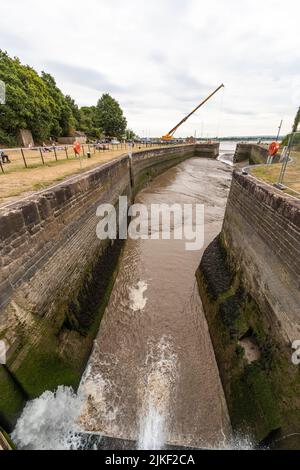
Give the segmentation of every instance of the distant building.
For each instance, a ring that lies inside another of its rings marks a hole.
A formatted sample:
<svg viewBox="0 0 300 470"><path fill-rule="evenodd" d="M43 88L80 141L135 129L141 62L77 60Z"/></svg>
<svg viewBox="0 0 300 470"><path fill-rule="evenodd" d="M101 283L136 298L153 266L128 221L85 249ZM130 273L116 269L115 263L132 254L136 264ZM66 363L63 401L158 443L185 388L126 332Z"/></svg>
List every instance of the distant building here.
<svg viewBox="0 0 300 470"><path fill-rule="evenodd" d="M34 142L32 134L30 130L26 129L22 129L18 131L17 138L18 145L25 148L34 146Z"/></svg>

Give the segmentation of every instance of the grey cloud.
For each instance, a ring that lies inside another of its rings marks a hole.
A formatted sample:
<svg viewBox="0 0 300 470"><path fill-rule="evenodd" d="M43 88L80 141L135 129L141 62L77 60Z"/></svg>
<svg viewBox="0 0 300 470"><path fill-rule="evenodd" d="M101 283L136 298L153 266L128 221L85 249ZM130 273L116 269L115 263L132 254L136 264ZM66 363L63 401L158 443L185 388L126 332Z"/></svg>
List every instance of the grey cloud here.
<svg viewBox="0 0 300 470"><path fill-rule="evenodd" d="M53 73L58 77L80 85L84 87L90 88L94 90L108 92L126 92L131 90L131 86L127 88L123 86L117 84L111 81L102 73L94 69L80 66L76 65L72 65L59 62L51 61L47 64L49 69Z"/></svg>
<svg viewBox="0 0 300 470"><path fill-rule="evenodd" d="M239 115L252 116L256 116L258 115L257 111L254 111L241 108L237 109L236 108L224 107L223 109L224 113L230 114L233 115Z"/></svg>
<svg viewBox="0 0 300 470"><path fill-rule="evenodd" d="M197 90L202 91L208 90L210 86L206 83L192 76L188 71L184 69L184 65L180 65L181 69L171 64L167 54L163 53L158 50L156 50L151 52L148 56L149 60L153 62L160 67L161 75L165 80L167 88L171 91L175 88L177 93L178 88L182 88L189 93L193 92L195 97ZM182 0L178 0L179 4Z"/></svg>
<svg viewBox="0 0 300 470"><path fill-rule="evenodd" d="M167 56L159 51L152 51L148 56L149 59L155 63L160 66L167 64L168 62Z"/></svg>
<svg viewBox="0 0 300 470"><path fill-rule="evenodd" d="M155 133L190 111L224 79L226 90L224 95L226 122L225 132L231 134L244 132L248 128L262 133L273 127L278 118L284 117L287 131L299 104L299 92L300 62L298 42L298 20L300 12L300 3L293 0L287 0L283 5L278 1L274 7L269 7L259 0L244 0L247 5L237 0L211 0L202 7L200 0L113 0L88 0L84 5L78 0L53 0L46 18L42 15L43 4L38 0L16 1L3 0L0 17L1 47L7 49L10 55L18 55L23 62L52 73L65 93L72 95L79 104L92 104L103 91L115 94L123 107L131 125L138 133L146 121ZM201 110L201 119L207 119L207 133L218 118L220 98L219 94L210 105ZM185 124L183 131L191 135L195 120ZM95 62L94 58L101 56L102 60ZM265 113L273 113L270 118ZM31 19L24 21L25 16Z"/></svg>
<svg viewBox="0 0 300 470"><path fill-rule="evenodd" d="M22 36L18 34L14 33L10 31L3 31L2 29L1 34L1 49L3 50L7 50L10 54L12 50L18 51L19 50L21 51L25 49L27 50L31 48L29 42Z"/></svg>
<svg viewBox="0 0 300 470"><path fill-rule="evenodd" d="M184 71L174 71L169 74L169 78L178 86L179 86L189 91L202 90L207 90L210 86L197 79L192 76Z"/></svg>

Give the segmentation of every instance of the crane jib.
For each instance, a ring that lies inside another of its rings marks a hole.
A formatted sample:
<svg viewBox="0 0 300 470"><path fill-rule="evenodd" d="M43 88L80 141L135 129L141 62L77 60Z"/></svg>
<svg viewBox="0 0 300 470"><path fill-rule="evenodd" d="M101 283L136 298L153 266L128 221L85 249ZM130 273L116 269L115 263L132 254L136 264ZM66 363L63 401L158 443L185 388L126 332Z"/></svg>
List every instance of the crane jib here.
<svg viewBox="0 0 300 470"><path fill-rule="evenodd" d="M205 99L190 113L181 120L175 127L171 129L167 135L164 137L171 137L180 126L192 115L202 106L216 93L223 87L224 87L224 84L222 84L216 89Z"/></svg>

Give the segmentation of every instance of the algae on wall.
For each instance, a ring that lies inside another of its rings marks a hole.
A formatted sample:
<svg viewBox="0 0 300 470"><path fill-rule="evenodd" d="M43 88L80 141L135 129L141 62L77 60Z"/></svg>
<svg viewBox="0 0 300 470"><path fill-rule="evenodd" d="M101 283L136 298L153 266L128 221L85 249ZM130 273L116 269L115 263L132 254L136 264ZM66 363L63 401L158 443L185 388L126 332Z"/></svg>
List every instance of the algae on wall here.
<svg viewBox="0 0 300 470"><path fill-rule="evenodd" d="M20 412L28 399L36 398L46 390L54 390L60 385L72 386L76 390L78 386L92 348L93 343L116 276L118 261L123 244L123 240L117 240L113 243L107 241L105 246L101 246L100 252L92 265L86 272L85 277L78 288L77 295L71 302L65 303L58 308L55 323L46 319L33 316L34 324L31 325L31 331L19 331L20 342L18 347L10 357L6 366L0 366L0 423L5 430L10 431L14 426ZM26 345L26 355L20 363L18 360L18 352Z"/></svg>
<svg viewBox="0 0 300 470"><path fill-rule="evenodd" d="M67 182L56 190L46 191L41 200L29 203L33 222L41 223L42 229L47 228L48 216L51 236L45 240L59 239L62 232L63 249L58 256L55 247L61 248L61 243L51 246L44 259L43 249L47 246L43 237L40 245L31 244L32 252L24 256L25 262L30 261L25 283L23 271L17 279L20 284L14 291L5 311L9 320L9 328L4 322L0 334L5 336L5 330L9 332L8 343L10 347L6 368L0 368L0 422L7 431L12 428L27 399L35 398L46 390L54 390L59 385L68 385L76 389L86 365L115 277L122 241L94 243L92 248L81 236L82 226L88 218L89 212L95 214L98 201L110 201L117 205L117 196L127 193L130 197L159 173L185 159L193 156L194 146L183 148L144 152L134 155L135 179L128 172L128 159L124 158L88 172L78 177L79 181L70 184ZM12 210L11 222L12 236L17 237L22 230L24 219L22 214L17 218L18 226ZM64 247L75 247L84 247L78 251L83 258L73 256L70 264L63 265L68 252ZM12 260L17 260L22 271L24 264L22 257L25 253L21 250ZM56 281L56 272L61 269L65 276L57 276L61 281L61 285ZM30 226L29 232L36 239L36 227ZM82 231L91 243L95 239L88 236L92 231ZM54 268L47 264L49 260L53 261ZM31 263L32 259L37 253L37 261ZM76 245L73 238L74 234L78 235ZM34 277L35 283L35 290L31 288ZM85 259L85 251L92 254ZM40 287L45 295L40 297ZM40 219L39 210L44 215ZM27 294L33 292L32 298ZM53 220L59 221L52 225ZM48 275L43 277L43 271ZM48 282L51 294L48 290Z"/></svg>
<svg viewBox="0 0 300 470"><path fill-rule="evenodd" d="M175 153L171 154L170 157L160 161L155 160L148 163L147 160L144 164L144 167L139 168L139 163L135 164L135 160L139 155L133 155L132 175L133 193L134 196L148 184L157 176L161 173L185 160L194 156L194 149L189 149L188 151Z"/></svg>
<svg viewBox="0 0 300 470"><path fill-rule="evenodd" d="M0 365L0 382L1 386L0 388L1 392L0 403L0 422L5 429L10 430L15 423L18 417L20 411L23 407L27 398L25 393L11 375L8 370L4 365Z"/></svg>
<svg viewBox="0 0 300 470"><path fill-rule="evenodd" d="M237 433L250 435L257 443L267 440L273 436L273 446L287 448L299 448L299 436L284 437L300 431L300 370L291 363L291 353L276 329L268 312L261 311L255 300L247 291L243 284L243 276L237 267L229 265L226 249L222 237L218 236L209 246L205 252L196 274L200 293L204 308L227 401L233 429ZM247 349L247 344L252 345L252 358Z"/></svg>

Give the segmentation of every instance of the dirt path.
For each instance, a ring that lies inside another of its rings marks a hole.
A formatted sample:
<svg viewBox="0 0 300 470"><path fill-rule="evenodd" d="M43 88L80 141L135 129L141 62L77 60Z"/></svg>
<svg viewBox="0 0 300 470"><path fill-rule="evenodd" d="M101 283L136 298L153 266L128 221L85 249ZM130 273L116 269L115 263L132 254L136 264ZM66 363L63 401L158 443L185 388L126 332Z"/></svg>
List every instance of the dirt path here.
<svg viewBox="0 0 300 470"><path fill-rule="evenodd" d="M45 165L41 165L41 161L37 162L32 160L38 158L36 151L33 158L27 158L28 162L33 166L26 168L14 160L14 156L9 155L13 163L4 165L5 174L0 173L0 206L8 202L13 201L23 195L28 195L34 192L45 188L68 177L90 169L127 153L128 151L125 147L114 150L91 152L91 158L84 157L81 160L82 169L80 166L80 160L70 156L69 160L57 153L58 161L55 160L52 154L48 153L44 155ZM143 145L135 148L135 152L150 148Z"/></svg>

